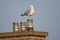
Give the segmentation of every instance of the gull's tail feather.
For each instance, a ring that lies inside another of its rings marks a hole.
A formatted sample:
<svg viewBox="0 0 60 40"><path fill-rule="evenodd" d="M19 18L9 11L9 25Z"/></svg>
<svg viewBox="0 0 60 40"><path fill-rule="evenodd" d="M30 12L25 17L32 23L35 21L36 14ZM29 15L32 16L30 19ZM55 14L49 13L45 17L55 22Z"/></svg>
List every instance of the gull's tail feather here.
<svg viewBox="0 0 60 40"><path fill-rule="evenodd" d="M26 16L23 14L21 14L21 16Z"/></svg>

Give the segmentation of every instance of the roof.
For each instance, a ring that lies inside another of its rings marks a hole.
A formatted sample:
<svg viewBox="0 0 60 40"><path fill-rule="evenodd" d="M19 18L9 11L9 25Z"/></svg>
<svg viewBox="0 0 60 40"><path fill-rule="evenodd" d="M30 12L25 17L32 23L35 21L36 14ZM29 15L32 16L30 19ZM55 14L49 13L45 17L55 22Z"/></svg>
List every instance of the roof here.
<svg viewBox="0 0 60 40"><path fill-rule="evenodd" d="M0 33L0 37L7 37L16 36L20 36L31 35L42 36L48 36L48 32L44 32L32 31L33 32L29 31L28 32L26 31L24 32L10 32Z"/></svg>

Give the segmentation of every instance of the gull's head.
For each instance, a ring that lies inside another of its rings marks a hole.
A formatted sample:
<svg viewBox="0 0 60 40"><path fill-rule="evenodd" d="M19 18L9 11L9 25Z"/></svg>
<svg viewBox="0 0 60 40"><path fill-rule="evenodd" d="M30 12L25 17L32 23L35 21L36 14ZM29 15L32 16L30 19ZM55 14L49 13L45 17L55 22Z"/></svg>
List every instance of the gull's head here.
<svg viewBox="0 0 60 40"><path fill-rule="evenodd" d="M29 5L29 8L32 9L33 9L33 5Z"/></svg>

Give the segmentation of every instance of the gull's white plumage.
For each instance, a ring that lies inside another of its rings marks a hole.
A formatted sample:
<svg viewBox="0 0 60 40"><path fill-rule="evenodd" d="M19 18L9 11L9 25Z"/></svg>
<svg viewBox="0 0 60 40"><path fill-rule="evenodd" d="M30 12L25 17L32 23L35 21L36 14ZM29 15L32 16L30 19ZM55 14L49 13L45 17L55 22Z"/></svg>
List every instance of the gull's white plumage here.
<svg viewBox="0 0 60 40"><path fill-rule="evenodd" d="M33 5L31 5L29 6L29 10L28 10L23 14L20 15L22 16L33 16L33 15L35 11Z"/></svg>

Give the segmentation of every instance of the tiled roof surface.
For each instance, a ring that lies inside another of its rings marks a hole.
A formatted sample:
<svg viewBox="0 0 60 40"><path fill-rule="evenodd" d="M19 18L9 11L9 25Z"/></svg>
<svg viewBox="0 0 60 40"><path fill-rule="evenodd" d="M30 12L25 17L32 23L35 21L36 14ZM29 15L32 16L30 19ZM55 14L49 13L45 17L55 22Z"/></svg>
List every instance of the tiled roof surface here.
<svg viewBox="0 0 60 40"><path fill-rule="evenodd" d="M32 31L25 31L23 32L10 32L0 33L0 37L5 37L16 36L20 36L31 35L42 36L48 36L48 32L44 32L34 31L30 32Z"/></svg>

